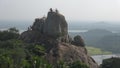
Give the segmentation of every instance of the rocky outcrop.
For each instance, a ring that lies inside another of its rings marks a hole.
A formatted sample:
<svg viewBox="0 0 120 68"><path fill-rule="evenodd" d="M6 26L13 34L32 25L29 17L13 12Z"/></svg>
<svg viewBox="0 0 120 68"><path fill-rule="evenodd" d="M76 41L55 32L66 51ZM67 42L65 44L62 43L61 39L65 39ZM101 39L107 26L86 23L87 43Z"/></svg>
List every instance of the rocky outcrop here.
<svg viewBox="0 0 120 68"><path fill-rule="evenodd" d="M41 19L37 18L35 20L35 22L34 22L32 27L31 27L33 31L40 31L38 32L43 33L44 26L43 28L46 18L47 17L42 17L44 18L39 18Z"/></svg>
<svg viewBox="0 0 120 68"><path fill-rule="evenodd" d="M65 61L65 63L71 63L76 61L80 61L87 64L89 66L91 67L89 68L98 68L98 67L95 61L89 56L88 57L87 51L85 47L77 46L71 44L65 43L59 43L58 45L54 47L47 53L46 58L49 62L55 65L56 63L62 60L63 61Z"/></svg>
<svg viewBox="0 0 120 68"><path fill-rule="evenodd" d="M40 18L36 18L35 21L32 26L29 27L28 31L22 33L20 39L21 39L27 42L32 42L30 40L36 41L35 40L37 41L35 42L39 42L41 40L36 40L37 39L33 37L35 36L37 35L35 35L28 37L30 35L26 36L23 36L27 33L29 33L29 34L33 32L36 33L34 32L38 32L35 34L39 34L38 33L43 35L51 37L58 40L60 42L69 42L68 33L68 26L66 21L63 15L60 14L55 12L48 12L48 14L47 18L45 17ZM27 37L29 38L25 38L29 40L25 40L24 38ZM31 38L32 37L34 38Z"/></svg>
<svg viewBox="0 0 120 68"><path fill-rule="evenodd" d="M84 48L85 45L83 39L82 40L81 36L78 35L74 37L74 41L71 43L78 46L83 46Z"/></svg>
<svg viewBox="0 0 120 68"><path fill-rule="evenodd" d="M56 64L57 62L61 60L67 63L71 63L79 60L80 61L85 63L89 66L91 67L89 68L98 68L98 66L96 62L87 54L87 49L86 51L85 45L83 40L80 36L76 36L73 41L72 39L71 39L68 34L68 26L64 16L61 14L57 12L59 11L53 12L55 11L50 10L50 13L49 11L47 17L39 18L35 19L35 21L32 26L31 26L29 30L26 31L21 34L20 39L26 42L30 43L34 43L38 44L43 45L45 46L47 50L46 51L45 57L48 61L48 62L52 64Z"/></svg>
<svg viewBox="0 0 120 68"><path fill-rule="evenodd" d="M104 59L102 63L100 68L120 68L120 57L111 57L113 58Z"/></svg>
<svg viewBox="0 0 120 68"><path fill-rule="evenodd" d="M48 14L45 25L44 26L44 33L49 35L53 36L57 35L55 36L62 35L67 35L68 33L68 28L67 23L63 15L53 12L48 12Z"/></svg>
<svg viewBox="0 0 120 68"><path fill-rule="evenodd" d="M50 11L50 13L49 11L47 17L37 18L36 17L35 21L32 26L29 27L29 32L32 31L32 32L35 31L40 33L41 34L48 36L50 36L56 39L60 42L62 41L63 42L69 42L68 35L68 26L64 16L61 14L57 12ZM28 41L26 40L27 42L31 42L28 40ZM26 32L22 33L23 34ZM21 38L23 38L22 36ZM34 40L33 38L32 40Z"/></svg>

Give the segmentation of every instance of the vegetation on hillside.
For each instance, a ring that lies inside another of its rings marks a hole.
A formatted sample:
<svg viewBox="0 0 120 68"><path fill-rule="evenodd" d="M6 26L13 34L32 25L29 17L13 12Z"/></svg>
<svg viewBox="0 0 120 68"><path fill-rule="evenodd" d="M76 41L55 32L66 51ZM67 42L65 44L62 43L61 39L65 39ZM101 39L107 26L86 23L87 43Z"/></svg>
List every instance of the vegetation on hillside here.
<svg viewBox="0 0 120 68"><path fill-rule="evenodd" d="M106 50L116 54L116 53L120 53L120 48L119 50L120 46L120 33L114 33L108 30L104 29L91 29L93 30L89 30L86 32L74 33L76 32L70 33L70 36L75 36L77 34L81 36L84 40L86 45L90 45L88 46L99 48L106 51Z"/></svg>
<svg viewBox="0 0 120 68"><path fill-rule="evenodd" d="M63 62L56 63L56 65L49 64L43 57L45 55L46 49L44 46L38 44L32 43L26 43L21 40L19 40L19 35L20 35L18 30L15 28L10 28L10 29L2 31L0 31L0 68L89 68L89 66L79 61L74 62L70 64L67 64Z"/></svg>

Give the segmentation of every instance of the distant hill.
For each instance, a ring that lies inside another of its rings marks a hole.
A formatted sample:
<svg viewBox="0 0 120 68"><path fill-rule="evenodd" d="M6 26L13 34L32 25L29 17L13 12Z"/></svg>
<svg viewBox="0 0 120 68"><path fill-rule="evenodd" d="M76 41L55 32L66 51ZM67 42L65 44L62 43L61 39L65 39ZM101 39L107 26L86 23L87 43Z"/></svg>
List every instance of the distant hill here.
<svg viewBox="0 0 120 68"><path fill-rule="evenodd" d="M120 26L119 28L120 24L119 25L120 22L112 22L98 21L99 22L95 21L80 21L78 22L69 22L69 29L72 30L70 29L75 30L85 30L98 29L103 29L111 31L120 31ZM114 23L115 23L115 24L114 25ZM117 23L118 23L118 24L117 25Z"/></svg>
<svg viewBox="0 0 120 68"><path fill-rule="evenodd" d="M114 53L120 53L120 48L119 50L120 46L120 35L107 35L109 36L105 36L102 38L97 42L96 41L96 46L105 50L112 51Z"/></svg>
<svg viewBox="0 0 120 68"><path fill-rule="evenodd" d="M86 42L86 44L90 45L94 45L95 43L96 42L102 38L103 37L107 35L109 35L113 34L113 33L107 30L103 29L94 29L92 30L88 30L87 32L81 33L80 34Z"/></svg>
<svg viewBox="0 0 120 68"><path fill-rule="evenodd" d="M76 35L81 35L85 41L87 43L85 44L94 45L95 43L95 41L100 40L100 38L104 37L105 35L109 35L114 34L112 32L104 29L90 29L92 30L88 30L87 32L79 32L75 33L77 32L72 33L74 32L69 32L70 36L74 37Z"/></svg>
<svg viewBox="0 0 120 68"><path fill-rule="evenodd" d="M103 50L109 51L115 53L120 53L120 49L119 51L120 45L120 33L114 33L108 30L102 29L91 29L93 30L89 30L86 32L82 32L74 33L76 32L72 33L74 32L70 33L72 32L68 33L71 34L69 35L73 37L78 34L79 35L84 39L86 45L89 46L101 48Z"/></svg>

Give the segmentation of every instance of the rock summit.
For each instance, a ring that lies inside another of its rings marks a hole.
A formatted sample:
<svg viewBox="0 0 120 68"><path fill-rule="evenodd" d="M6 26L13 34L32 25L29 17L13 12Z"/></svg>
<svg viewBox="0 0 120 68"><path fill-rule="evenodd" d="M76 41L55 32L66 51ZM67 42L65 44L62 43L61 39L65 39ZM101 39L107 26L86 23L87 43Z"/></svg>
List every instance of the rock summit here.
<svg viewBox="0 0 120 68"><path fill-rule="evenodd" d="M35 20L32 26L28 27L28 30L22 33L20 37L20 39L24 41L24 42L31 43L39 44L45 46L47 48L46 53L44 56L44 57L48 62L52 64L56 64L57 62L62 60L63 61L67 63L71 63L76 61L80 61L87 64L91 68L98 68L98 66L96 62L89 56L85 47L85 45L83 39L82 40L81 36L76 36L73 41L68 34L68 25L66 21L64 16L57 11L59 10L53 11L51 8L49 12L48 11L47 17L37 18Z"/></svg>

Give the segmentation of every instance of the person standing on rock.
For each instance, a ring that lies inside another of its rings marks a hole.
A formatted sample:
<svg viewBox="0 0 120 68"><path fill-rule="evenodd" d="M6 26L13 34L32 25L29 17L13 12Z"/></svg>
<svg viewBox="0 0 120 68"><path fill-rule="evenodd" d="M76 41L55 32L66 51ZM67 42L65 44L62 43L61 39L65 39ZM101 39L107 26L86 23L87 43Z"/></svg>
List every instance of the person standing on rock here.
<svg viewBox="0 0 120 68"><path fill-rule="evenodd" d="M60 12L56 9L55 12L58 13Z"/></svg>
<svg viewBox="0 0 120 68"><path fill-rule="evenodd" d="M50 12L53 12L52 8L50 8Z"/></svg>

